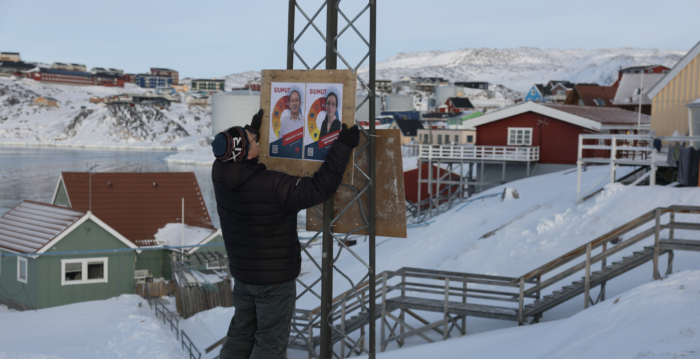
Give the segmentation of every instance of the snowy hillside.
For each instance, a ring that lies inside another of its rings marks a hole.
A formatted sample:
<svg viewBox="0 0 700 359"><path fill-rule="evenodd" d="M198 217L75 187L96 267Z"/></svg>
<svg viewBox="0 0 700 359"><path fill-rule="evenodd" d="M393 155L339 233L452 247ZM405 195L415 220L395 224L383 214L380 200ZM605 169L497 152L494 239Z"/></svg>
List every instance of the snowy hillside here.
<svg viewBox="0 0 700 359"><path fill-rule="evenodd" d="M161 110L144 106L129 107L123 106L106 106L102 104L90 104L89 99L93 96L102 97L124 93L143 93L145 90L128 83L124 89L98 86L72 86L43 84L27 79L16 80L0 76L0 143L43 144L96 147L102 146L117 147L171 148L186 149L206 143L204 137L210 135L211 121L211 112L209 108L196 107L188 108L184 103L173 103L169 109ZM33 107L33 100L39 97L52 97L58 100L59 108Z"/></svg>
<svg viewBox="0 0 700 359"><path fill-rule="evenodd" d="M619 48L589 50L575 49L568 50L522 47L513 49L466 49L451 51L437 51L406 53L401 53L382 61L377 64L376 78L397 81L404 76L443 77L452 81L486 81L496 84L501 84L516 91L525 92L535 83L545 83L550 80L565 80L577 83L596 83L602 85L610 85L616 80L618 68L640 65L657 64L673 67L687 51L649 49ZM358 70L363 77L368 78L368 67Z"/></svg>

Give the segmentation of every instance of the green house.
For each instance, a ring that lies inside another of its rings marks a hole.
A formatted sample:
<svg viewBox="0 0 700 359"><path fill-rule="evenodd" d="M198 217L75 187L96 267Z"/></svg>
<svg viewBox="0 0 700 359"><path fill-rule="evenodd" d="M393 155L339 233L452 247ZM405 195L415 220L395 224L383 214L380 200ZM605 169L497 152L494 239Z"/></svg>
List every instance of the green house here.
<svg viewBox="0 0 700 359"><path fill-rule="evenodd" d="M182 244L189 247L183 249L187 255L201 250L225 252L221 231L213 227L196 178L193 172L145 173L112 173L62 172L58 179L51 203L57 205L93 213L143 251L135 255L135 271L133 279L138 283L148 280L172 280L170 254L174 251L182 251ZM184 232L182 225L184 214ZM208 269L204 264L201 269Z"/></svg>
<svg viewBox="0 0 700 359"><path fill-rule="evenodd" d="M19 310L39 309L85 301L108 299L125 293L133 293L135 263L134 257L140 255L138 247L90 212L30 201L24 201L0 218L0 304Z"/></svg>

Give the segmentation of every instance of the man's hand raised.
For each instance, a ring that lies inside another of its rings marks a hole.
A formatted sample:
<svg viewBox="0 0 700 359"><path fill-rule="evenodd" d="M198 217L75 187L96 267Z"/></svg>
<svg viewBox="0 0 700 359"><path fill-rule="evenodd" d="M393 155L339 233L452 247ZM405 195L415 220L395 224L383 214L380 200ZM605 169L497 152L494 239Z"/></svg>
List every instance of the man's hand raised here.
<svg viewBox="0 0 700 359"><path fill-rule="evenodd" d="M360 135L358 126L356 125L348 129L347 124L342 124L342 129L339 135L338 140L342 143L352 148L357 147L359 144Z"/></svg>

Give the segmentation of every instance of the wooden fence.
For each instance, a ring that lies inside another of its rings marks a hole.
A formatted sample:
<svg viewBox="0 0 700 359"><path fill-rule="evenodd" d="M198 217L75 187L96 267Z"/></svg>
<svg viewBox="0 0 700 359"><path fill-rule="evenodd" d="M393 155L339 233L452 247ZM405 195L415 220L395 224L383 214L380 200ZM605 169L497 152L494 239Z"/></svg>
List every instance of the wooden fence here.
<svg viewBox="0 0 700 359"><path fill-rule="evenodd" d="M232 287L230 280L226 278L219 282L211 284L219 291L206 291L199 286L180 286L175 288L174 292L176 299L177 310L181 317L186 319L197 313L214 308L218 306L225 307L233 307Z"/></svg>
<svg viewBox="0 0 700 359"><path fill-rule="evenodd" d="M135 290L135 294L147 299L164 296L167 296L173 294L173 286L171 285L172 281L168 282L162 281L164 282L139 283L134 285Z"/></svg>

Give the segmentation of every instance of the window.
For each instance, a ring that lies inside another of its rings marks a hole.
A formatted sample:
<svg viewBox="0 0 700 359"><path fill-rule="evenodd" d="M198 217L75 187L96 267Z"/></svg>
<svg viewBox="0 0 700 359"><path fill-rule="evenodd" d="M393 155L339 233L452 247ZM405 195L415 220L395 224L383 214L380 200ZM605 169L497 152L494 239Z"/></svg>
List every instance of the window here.
<svg viewBox="0 0 700 359"><path fill-rule="evenodd" d="M566 94L566 90L558 90L557 93L558 96L565 96Z"/></svg>
<svg viewBox="0 0 700 359"><path fill-rule="evenodd" d="M532 144L532 128L508 128L508 145L528 145L528 146Z"/></svg>
<svg viewBox="0 0 700 359"><path fill-rule="evenodd" d="M455 135L454 141L455 143L459 143L460 142L459 139L459 135Z"/></svg>
<svg viewBox="0 0 700 359"><path fill-rule="evenodd" d="M61 260L61 285L96 283L104 283L108 282L108 257L103 257L101 258L67 259Z"/></svg>
<svg viewBox="0 0 700 359"><path fill-rule="evenodd" d="M437 135L438 144L442 144L442 135Z"/></svg>
<svg viewBox="0 0 700 359"><path fill-rule="evenodd" d="M468 135L467 138L467 143L473 143L473 137L472 135Z"/></svg>
<svg viewBox="0 0 700 359"><path fill-rule="evenodd" d="M530 92L531 95L534 96L536 95L536 90L534 89L533 88Z"/></svg>
<svg viewBox="0 0 700 359"><path fill-rule="evenodd" d="M28 263L26 258L18 257L17 258L17 280L20 282L27 283L28 281Z"/></svg>
<svg viewBox="0 0 700 359"><path fill-rule="evenodd" d="M605 106L605 103L603 99L594 99L594 103L595 102L597 106Z"/></svg>
<svg viewBox="0 0 700 359"><path fill-rule="evenodd" d="M581 99L578 100L578 105L583 106L584 106L584 101Z"/></svg>

